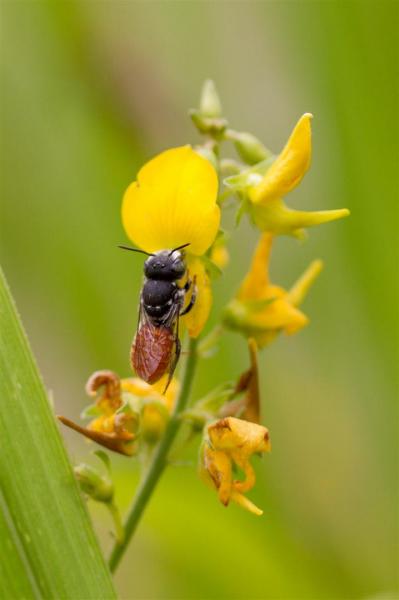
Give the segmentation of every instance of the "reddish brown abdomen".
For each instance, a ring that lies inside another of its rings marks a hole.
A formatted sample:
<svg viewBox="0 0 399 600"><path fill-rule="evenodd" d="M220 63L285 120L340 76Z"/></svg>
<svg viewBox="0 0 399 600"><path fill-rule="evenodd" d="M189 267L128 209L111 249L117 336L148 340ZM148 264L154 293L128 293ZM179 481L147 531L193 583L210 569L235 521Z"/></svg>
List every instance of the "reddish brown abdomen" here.
<svg viewBox="0 0 399 600"><path fill-rule="evenodd" d="M172 332L169 328L161 326L157 327L150 324L146 324L141 327L137 333L131 349L131 361L132 367L138 376L148 383L152 384L159 380L168 369L170 364L174 345L174 337Z"/></svg>

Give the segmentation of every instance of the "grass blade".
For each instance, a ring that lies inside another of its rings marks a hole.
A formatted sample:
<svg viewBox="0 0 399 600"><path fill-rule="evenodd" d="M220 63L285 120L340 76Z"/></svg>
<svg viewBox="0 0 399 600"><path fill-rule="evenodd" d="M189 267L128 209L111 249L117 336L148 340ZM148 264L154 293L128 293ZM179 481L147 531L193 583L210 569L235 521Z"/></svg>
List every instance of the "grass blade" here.
<svg viewBox="0 0 399 600"><path fill-rule="evenodd" d="M76 483L40 377L4 277L0 269L0 505L1 597L14 598L37 598L79 600L116 598L113 586Z"/></svg>

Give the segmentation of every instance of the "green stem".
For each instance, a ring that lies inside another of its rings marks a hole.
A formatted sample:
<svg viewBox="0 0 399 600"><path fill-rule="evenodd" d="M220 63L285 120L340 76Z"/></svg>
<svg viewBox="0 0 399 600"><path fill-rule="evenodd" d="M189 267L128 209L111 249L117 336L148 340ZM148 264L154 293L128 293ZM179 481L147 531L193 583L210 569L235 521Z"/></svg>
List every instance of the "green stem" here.
<svg viewBox="0 0 399 600"><path fill-rule="evenodd" d="M151 463L138 488L129 511L124 527L124 540L120 543L116 543L110 557L109 564L111 572L115 571L136 529L141 517L152 494L167 464L169 451L181 425L180 414L187 405L195 372L197 361L197 340L191 338L183 377L181 390L165 432L159 444L154 453Z"/></svg>
<svg viewBox="0 0 399 600"><path fill-rule="evenodd" d="M114 523L115 532L115 536L118 544L122 544L124 537L124 531L119 510L117 506L113 502L106 505L110 513Z"/></svg>

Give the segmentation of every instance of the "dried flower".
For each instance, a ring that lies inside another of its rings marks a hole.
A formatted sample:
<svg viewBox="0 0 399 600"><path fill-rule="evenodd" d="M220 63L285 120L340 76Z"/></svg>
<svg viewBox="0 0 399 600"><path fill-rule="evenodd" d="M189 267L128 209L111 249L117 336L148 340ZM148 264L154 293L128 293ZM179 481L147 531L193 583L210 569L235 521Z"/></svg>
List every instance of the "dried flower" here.
<svg viewBox="0 0 399 600"><path fill-rule="evenodd" d="M232 417L227 417L208 426L207 435L202 448L201 474L207 479L212 481L217 490L220 501L227 507L231 499L244 508L257 515L261 515L262 511L243 495L255 485L255 472L250 462L251 455L266 452L271 450L268 430L260 425ZM233 468L234 464L244 472L244 480L233 480Z"/></svg>

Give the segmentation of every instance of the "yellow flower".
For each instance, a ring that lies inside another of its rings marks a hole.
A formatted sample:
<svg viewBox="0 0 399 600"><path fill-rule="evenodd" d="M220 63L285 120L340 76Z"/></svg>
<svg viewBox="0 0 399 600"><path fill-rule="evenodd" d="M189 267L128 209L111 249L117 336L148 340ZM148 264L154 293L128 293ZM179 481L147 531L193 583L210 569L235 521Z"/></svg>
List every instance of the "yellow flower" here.
<svg viewBox="0 0 399 600"><path fill-rule="evenodd" d="M258 345L262 347L271 342L279 332L283 331L287 334L293 334L300 330L308 323L308 319L297 307L303 300L307 291L321 270L323 263L319 260L313 261L302 276L289 291L272 284L269 279L268 268L273 237L270 233L264 233L261 238L255 251L250 269L241 285L237 295L227 306L224 313L224 324L231 329L239 331L247 337L253 337Z"/></svg>
<svg viewBox="0 0 399 600"><path fill-rule="evenodd" d="M244 508L257 515L261 515L262 511L243 495L255 485L255 473L250 461L252 454L270 451L271 447L268 430L263 426L232 417L227 417L208 426L206 439L202 449L202 455L201 474L207 481L211 480L217 489L220 501L227 506L230 500L234 501ZM233 480L233 463L244 472L244 480Z"/></svg>
<svg viewBox="0 0 399 600"><path fill-rule="evenodd" d="M186 261L191 280L196 276L197 294L197 301L192 311L183 320L191 337L195 337L200 333L208 318L212 300L209 279L200 258L211 246L218 232L220 220L220 210L217 203L218 178L215 170L211 164L188 145L167 150L154 158L141 168L136 181L131 184L124 195L122 207L122 221L128 237L140 248L148 252L154 252L164 249L170 249L189 243L186 253Z"/></svg>
<svg viewBox="0 0 399 600"><path fill-rule="evenodd" d="M269 231L275 234L289 234L299 237L303 237L303 228L313 226L347 216L350 212L346 209L308 212L291 210L284 203L282 199L300 183L310 165L311 159L311 128L310 123L313 116L309 113L305 113L299 120L282 152L275 158L269 158L238 175L226 179L226 185L237 191L243 192L247 200L245 207L257 227L263 231Z"/></svg>

